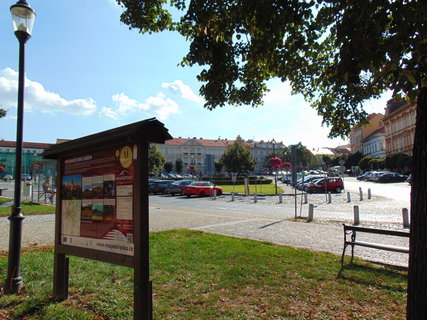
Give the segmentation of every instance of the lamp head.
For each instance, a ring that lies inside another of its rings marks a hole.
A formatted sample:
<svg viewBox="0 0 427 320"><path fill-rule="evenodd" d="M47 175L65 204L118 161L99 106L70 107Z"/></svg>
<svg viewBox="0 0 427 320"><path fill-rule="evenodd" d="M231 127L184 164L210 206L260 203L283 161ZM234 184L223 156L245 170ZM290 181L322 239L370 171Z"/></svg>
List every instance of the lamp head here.
<svg viewBox="0 0 427 320"><path fill-rule="evenodd" d="M35 19L35 12L29 5L26 0L19 0L16 4L11 6L10 10L12 14L13 21L13 25L15 33L18 37L18 34L22 34L26 35L27 39L32 36L31 35Z"/></svg>

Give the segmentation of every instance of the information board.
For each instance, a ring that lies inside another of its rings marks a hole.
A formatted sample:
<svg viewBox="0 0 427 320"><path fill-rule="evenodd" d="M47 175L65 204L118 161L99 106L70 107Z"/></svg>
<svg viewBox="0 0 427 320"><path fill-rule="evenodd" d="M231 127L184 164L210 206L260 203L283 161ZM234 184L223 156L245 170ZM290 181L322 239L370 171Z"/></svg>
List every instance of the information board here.
<svg viewBox="0 0 427 320"><path fill-rule="evenodd" d="M61 185L61 233L60 244L132 256L134 252L134 232L133 199L135 184L134 174L135 170L134 162L137 154L136 145L123 145L119 147L104 149L98 152L86 153L62 159Z"/></svg>

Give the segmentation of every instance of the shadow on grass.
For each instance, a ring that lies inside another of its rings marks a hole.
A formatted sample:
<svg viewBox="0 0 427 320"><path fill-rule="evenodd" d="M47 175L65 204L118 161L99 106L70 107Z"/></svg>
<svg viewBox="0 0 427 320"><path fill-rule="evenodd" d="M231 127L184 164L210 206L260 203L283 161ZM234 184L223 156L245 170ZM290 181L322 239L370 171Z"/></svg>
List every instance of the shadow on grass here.
<svg viewBox="0 0 427 320"><path fill-rule="evenodd" d="M337 276L338 279L349 281L359 284L374 287L378 289L383 289L396 292L407 292L406 282L407 284L407 272L404 268L387 265L382 267L373 265L358 264L352 263L354 264L343 265ZM396 282L396 279L401 280Z"/></svg>

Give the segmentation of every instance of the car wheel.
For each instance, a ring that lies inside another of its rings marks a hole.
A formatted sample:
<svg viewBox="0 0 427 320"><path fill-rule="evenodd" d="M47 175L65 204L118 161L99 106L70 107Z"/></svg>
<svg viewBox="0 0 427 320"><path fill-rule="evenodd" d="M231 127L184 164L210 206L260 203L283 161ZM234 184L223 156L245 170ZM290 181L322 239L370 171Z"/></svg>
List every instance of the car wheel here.
<svg viewBox="0 0 427 320"><path fill-rule="evenodd" d="M222 191L220 190L218 190L217 195L217 196L221 196L222 195Z"/></svg>
<svg viewBox="0 0 427 320"><path fill-rule="evenodd" d="M204 190L203 192L202 190L199 194L199 197L201 197L205 196Z"/></svg>
<svg viewBox="0 0 427 320"><path fill-rule="evenodd" d="M189 194L187 194L186 197L190 198L191 195Z"/></svg>
<svg viewBox="0 0 427 320"><path fill-rule="evenodd" d="M342 189L341 187L336 187L335 191L338 193L341 193Z"/></svg>

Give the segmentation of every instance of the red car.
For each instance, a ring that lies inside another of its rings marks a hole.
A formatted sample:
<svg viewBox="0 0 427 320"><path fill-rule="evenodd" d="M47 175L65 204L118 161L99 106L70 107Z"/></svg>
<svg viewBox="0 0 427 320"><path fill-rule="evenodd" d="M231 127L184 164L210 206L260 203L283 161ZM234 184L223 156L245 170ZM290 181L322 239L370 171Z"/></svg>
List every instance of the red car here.
<svg viewBox="0 0 427 320"><path fill-rule="evenodd" d="M221 187L217 187L213 184L210 182L202 181L198 181L200 182L194 182L187 186L183 188L182 194L188 196L186 197L190 197L193 195L199 196L200 197L213 195L215 189L216 193L219 197L222 193L222 189Z"/></svg>
<svg viewBox="0 0 427 320"><path fill-rule="evenodd" d="M332 177L330 178L322 178L318 180L316 180L312 183L309 185L305 187L305 191L310 192L333 192L340 193L344 189L344 185L342 179L338 177Z"/></svg>

